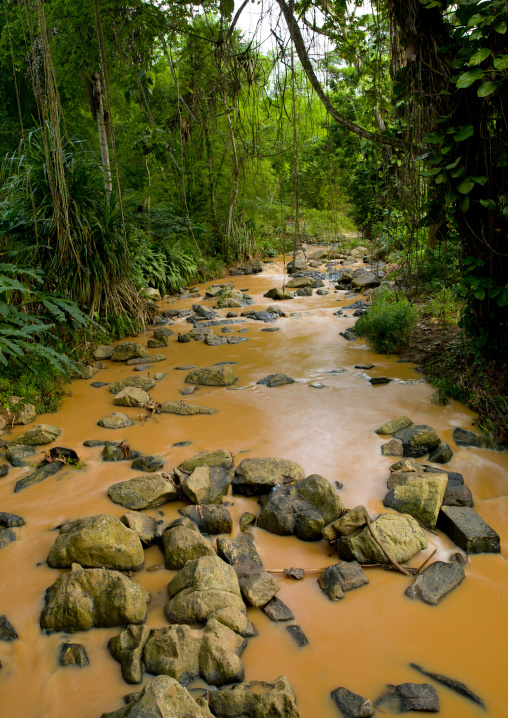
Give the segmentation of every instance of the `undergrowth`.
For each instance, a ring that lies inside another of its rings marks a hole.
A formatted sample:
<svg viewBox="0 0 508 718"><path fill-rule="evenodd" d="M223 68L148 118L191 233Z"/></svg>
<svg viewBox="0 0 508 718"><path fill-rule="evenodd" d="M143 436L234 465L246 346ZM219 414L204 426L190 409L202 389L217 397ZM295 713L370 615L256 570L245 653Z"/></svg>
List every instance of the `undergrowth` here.
<svg viewBox="0 0 508 718"><path fill-rule="evenodd" d="M355 330L357 335L366 339L378 353L391 354L408 345L410 334L418 320L418 311L404 295L387 288L382 288L376 295L368 312L357 321Z"/></svg>

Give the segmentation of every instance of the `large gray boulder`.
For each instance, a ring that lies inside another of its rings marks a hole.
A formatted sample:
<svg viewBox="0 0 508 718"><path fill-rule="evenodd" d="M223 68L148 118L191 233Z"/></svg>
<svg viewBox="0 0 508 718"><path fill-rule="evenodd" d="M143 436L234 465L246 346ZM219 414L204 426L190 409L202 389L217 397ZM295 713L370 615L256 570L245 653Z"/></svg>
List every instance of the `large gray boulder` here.
<svg viewBox="0 0 508 718"><path fill-rule="evenodd" d="M174 483L160 474L153 474L137 477L111 485L108 489L108 496L116 503L130 509L138 510L154 508L167 502L176 500L178 497L177 489Z"/></svg>
<svg viewBox="0 0 508 718"><path fill-rule="evenodd" d="M409 516L400 516L389 514L381 514L372 524L373 530L395 560L400 563L408 560L421 550L427 548L428 544L425 534L415 519ZM373 538L367 526L356 533L338 539L337 546L340 557L346 560L357 560L360 564L367 563L375 563L390 564L389 560Z"/></svg>
<svg viewBox="0 0 508 718"><path fill-rule="evenodd" d="M357 270L358 273L356 273L351 282L352 288L362 291L369 288L374 288L380 286L381 282L378 276L374 272L370 271L361 271Z"/></svg>
<svg viewBox="0 0 508 718"><path fill-rule="evenodd" d="M190 475L185 477L181 483L182 490L186 497L194 504L209 504L220 503L222 497L226 495L230 481L229 476L224 468L220 466L208 467L210 466L199 466L194 469Z"/></svg>
<svg viewBox="0 0 508 718"><path fill-rule="evenodd" d="M121 570L138 570L144 565L144 551L139 537L136 532L128 528L117 518L108 514L104 514L70 521L63 524L50 552L48 558L48 565L54 568L62 568L69 567L75 562L87 567L102 567Z"/></svg>
<svg viewBox="0 0 508 718"><path fill-rule="evenodd" d="M235 491L248 496L267 493L277 485L299 480L304 478L304 471L297 463L286 459L270 458L247 458L242 461L236 469L232 484Z"/></svg>
<svg viewBox="0 0 508 718"><path fill-rule="evenodd" d="M443 501L448 482L448 478L446 474L407 472L409 473L392 473L389 480L390 489L383 502L386 507L392 508L402 513L411 515L421 524L427 528L431 529L435 527Z"/></svg>
<svg viewBox="0 0 508 718"><path fill-rule="evenodd" d="M123 342L114 346L111 358L114 361L121 362L125 362L132 359L148 357L148 353L144 347L139 344L132 342Z"/></svg>
<svg viewBox="0 0 508 718"><path fill-rule="evenodd" d="M228 534L232 532L233 528L233 521L230 512L225 506L214 504L204 504L197 506L188 506L179 510L181 515L187 517L196 524L201 532L213 535L218 534Z"/></svg>
<svg viewBox="0 0 508 718"><path fill-rule="evenodd" d="M402 440L403 452L405 457L417 458L423 456L434 449L438 447L441 442L435 430L431 427L427 425L412 425L394 433L394 438Z"/></svg>
<svg viewBox="0 0 508 718"><path fill-rule="evenodd" d="M205 556L188 562L176 575L168 585L169 602L165 608L166 619L171 623L184 623L193 624L206 622L211 615L221 609L230 607L244 613L245 609L236 573L233 567L227 564L217 556Z"/></svg>
<svg viewBox="0 0 508 718"><path fill-rule="evenodd" d="M109 650L114 659L120 663L124 680L128 683L133 684L141 683L143 675L142 655L144 647L151 634L151 629L144 625L129 625L116 636L112 637L108 643Z"/></svg>
<svg viewBox="0 0 508 718"><path fill-rule="evenodd" d="M211 543L204 537L200 533L197 529L190 529L184 526L180 525L172 528L168 528L163 534L162 539L162 546L165 558L165 564L168 569L182 569L189 561L197 559L203 556L216 556L216 552Z"/></svg>
<svg viewBox="0 0 508 718"><path fill-rule="evenodd" d="M249 682L211 692L209 696L211 709L214 715L220 718L238 718L246 716L250 718L301 718L296 702L296 698L288 680L285 676L281 676L272 682L263 681L264 692L252 689L259 683L257 681Z"/></svg>
<svg viewBox="0 0 508 718"><path fill-rule="evenodd" d="M127 386L119 391L115 396L113 402L116 406L133 407L142 407L147 405L150 401L150 397L148 393L139 387Z"/></svg>
<svg viewBox="0 0 508 718"><path fill-rule="evenodd" d="M323 538L332 544L339 536L347 536L351 534L356 530L366 525L367 521L367 509L363 506L358 506L346 512L338 519L324 528L322 532Z"/></svg>
<svg viewBox="0 0 508 718"><path fill-rule="evenodd" d="M406 590L405 595L411 598L419 598L426 603L432 605L436 605L446 595L459 585L465 577L464 569L462 565L455 561L448 563L437 561L426 568L421 574L417 576L413 584Z"/></svg>
<svg viewBox="0 0 508 718"><path fill-rule="evenodd" d="M500 538L496 531L485 522L473 508L458 506L443 506L440 512L437 527L446 534L461 548L468 554L485 552L492 553L500 553Z"/></svg>
<svg viewBox="0 0 508 718"><path fill-rule="evenodd" d="M139 375L133 376L114 382L110 385L110 391L116 395L122 390L128 387L137 387L146 392L150 391L150 389L154 387L156 383L152 378Z"/></svg>
<svg viewBox="0 0 508 718"><path fill-rule="evenodd" d="M336 489L323 477L317 474L313 474L300 481L295 484L298 494L308 501L313 507L319 511L326 525L333 522L340 517L344 510L342 500Z"/></svg>
<svg viewBox="0 0 508 718"><path fill-rule="evenodd" d="M229 386L235 383L238 379L229 365L218 365L203 368L199 368L189 372L185 378L185 382L190 384L210 386Z"/></svg>
<svg viewBox="0 0 508 718"><path fill-rule="evenodd" d="M213 451L204 451L200 452L193 457L180 464L178 468L190 474L198 467L205 466L210 467L221 467L227 470L233 466L233 461L231 453L225 450L220 449Z"/></svg>
<svg viewBox="0 0 508 718"><path fill-rule="evenodd" d="M126 415L121 412L114 412L109 415L99 420L97 424L103 428L112 429L126 428L132 426L134 422Z"/></svg>
<svg viewBox="0 0 508 718"><path fill-rule="evenodd" d="M213 718L204 698L195 700L179 682L168 676L160 675L149 681L140 692L131 697L127 705L116 711L102 714L101 718Z"/></svg>
<svg viewBox="0 0 508 718"><path fill-rule="evenodd" d="M30 446L34 446L45 445L53 442L61 434L61 430L57 427L46 424L37 424L9 444L10 448L17 445Z"/></svg>
<svg viewBox="0 0 508 718"><path fill-rule="evenodd" d="M85 569L74 563L72 570L59 577L47 591L45 598L45 607L42 612L40 620L41 628L50 631L60 631L73 632L87 630L93 627L108 627L142 623L145 619L150 594L142 587L119 572L102 569Z"/></svg>

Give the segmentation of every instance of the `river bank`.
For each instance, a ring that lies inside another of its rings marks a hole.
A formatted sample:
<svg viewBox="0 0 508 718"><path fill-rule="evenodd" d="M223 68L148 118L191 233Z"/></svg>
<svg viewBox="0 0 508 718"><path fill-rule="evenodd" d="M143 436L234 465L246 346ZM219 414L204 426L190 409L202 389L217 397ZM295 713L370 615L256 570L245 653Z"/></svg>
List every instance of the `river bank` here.
<svg viewBox="0 0 508 718"><path fill-rule="evenodd" d="M353 319L333 313L354 301L331 289L329 294L295 298L278 303L287 316L269 324L248 320L223 336L247 337L244 343L210 346L198 341L179 342L176 337L192 328L183 317L174 321L168 347L148 350L166 357L139 375L165 374L150 393L156 402L183 400L218 410L215 415L180 416L125 409L134 425L116 432L96 426L98 420L116 410L109 386L95 388L81 379L72 382L71 395L58 413L37 417L40 423L56 424L62 431L57 444L75 449L85 466L54 477L15 495L12 488L30 469L13 467L0 484L1 510L21 515L26 525L16 530L16 540L0 552L3 570L2 608L21 638L1 646L0 698L6 718L93 717L120 707L121 697L131 689L122 681L119 664L110 657L105 645L120 629L101 628L75 634L68 640L85 645L91 663L86 668L56 668L56 657L62 634L42 635L38 624L45 591L59 574L44 563L57 535L54 529L66 520L106 513L120 517L126 510L108 499L108 486L137 475L128 462L103 463L99 448L82 446L84 440L126 439L132 448L162 457L167 471L201 451L224 449L233 453L236 465L246 457L278 457L299 463L307 475L318 474L343 484L340 495L346 508L364 504L373 517L386 510L382 503L393 458L381 456L380 447L387 440L374 432L382 423L405 414L417 424L430 424L455 452L446 469L462 473L473 494L477 511L500 535L504 552L508 514L506 454L455 446L453 428L470 428L475 415L455 401L443 408L429 402L433 391L411 364L373 353L362 341L347 342L338 334L352 325ZM328 694L340 685L375 700L388 684L421 681L409 662L461 679L486 701L489 716L508 712L503 682L504 615L508 590L508 569L503 555L472 555L462 585L435 608L403 596L411 578L378 569L368 571L369 584L334 604L319 590L316 575L308 574L301 582L273 573L281 587L277 594L290 608L310 643L299 649L283 623L272 623L260 609L248 608L247 615L258 631L242 655L247 680L273 680L281 674L289 677L302 717L340 715ZM322 568L338 561L324 541L308 543L253 527L254 542L266 568ZM163 612L174 571L146 569L165 564L159 547L145 549L145 568L131 577L152 595L146 622L151 628L167 625ZM179 366L209 366L218 362L233 362L238 381L231 387L200 387L192 397L181 396L186 372L174 370ZM281 264L266 265L262 274L231 278L237 289L247 289L255 302L245 309L265 309L274 301L263 297L267 290L282 284ZM442 715L478 716L480 709L443 688L439 693ZM233 536L239 536L239 518L246 512L260 512L255 497L227 496L234 523ZM134 374L133 367L105 360L105 367L91 381L114 382ZM177 518L181 503L173 502L145 512L166 524ZM438 550L435 559L447 560L458 548L442 533L430 537ZM262 378L279 372L292 376L296 383L271 388L256 383ZM161 305L162 310L190 310L197 299L189 298ZM388 384L372 386L363 374L392 379ZM435 550L431 543L410 565L418 565ZM8 439L16 439L28 427L16 427ZM145 345L151 333L133 340ZM368 373L354 367L373 364ZM492 660L485 662L485 643ZM231 309L219 310L222 319ZM197 303L214 306L214 300Z"/></svg>

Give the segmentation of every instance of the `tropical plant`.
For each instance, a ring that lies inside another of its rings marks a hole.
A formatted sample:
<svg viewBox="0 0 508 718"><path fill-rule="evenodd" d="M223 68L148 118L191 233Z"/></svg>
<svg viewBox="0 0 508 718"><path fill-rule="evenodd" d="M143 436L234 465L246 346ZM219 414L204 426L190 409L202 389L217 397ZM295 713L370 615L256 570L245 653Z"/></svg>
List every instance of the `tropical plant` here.
<svg viewBox="0 0 508 718"><path fill-rule="evenodd" d="M355 331L358 336L365 337L378 353L393 354L408 344L411 331L418 321L418 311L405 296L387 288L382 288L376 295L372 304L365 315L357 321Z"/></svg>

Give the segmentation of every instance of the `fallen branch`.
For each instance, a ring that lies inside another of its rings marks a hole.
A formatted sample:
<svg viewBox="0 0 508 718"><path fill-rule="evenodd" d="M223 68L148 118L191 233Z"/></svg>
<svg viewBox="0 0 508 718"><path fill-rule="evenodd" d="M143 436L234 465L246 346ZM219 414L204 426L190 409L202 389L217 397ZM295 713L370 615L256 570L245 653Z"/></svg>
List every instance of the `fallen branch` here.
<svg viewBox="0 0 508 718"><path fill-rule="evenodd" d="M417 570L416 575L420 574L429 561L433 558L437 551L437 548L435 548L431 555L429 555Z"/></svg>
<svg viewBox="0 0 508 718"><path fill-rule="evenodd" d="M412 575L411 571L401 566L390 554L382 542L379 538L374 532L370 518L367 513L365 514L368 528L372 537L394 568L401 572L403 574L407 576Z"/></svg>

